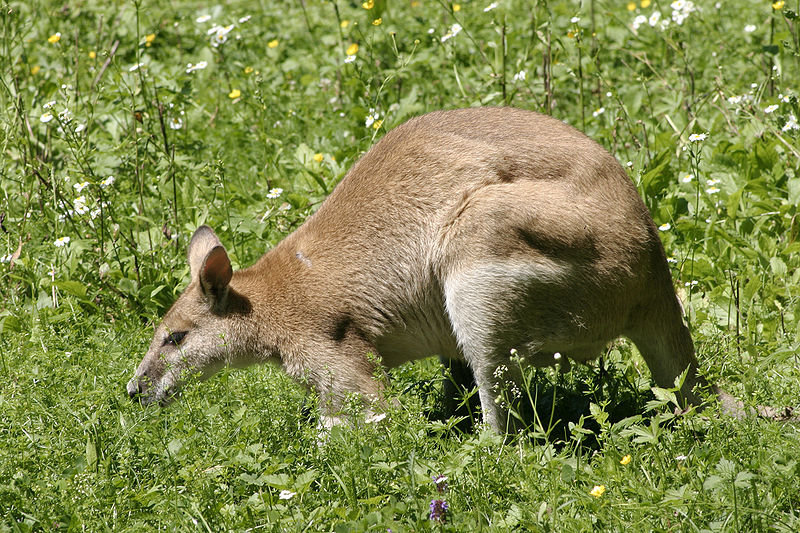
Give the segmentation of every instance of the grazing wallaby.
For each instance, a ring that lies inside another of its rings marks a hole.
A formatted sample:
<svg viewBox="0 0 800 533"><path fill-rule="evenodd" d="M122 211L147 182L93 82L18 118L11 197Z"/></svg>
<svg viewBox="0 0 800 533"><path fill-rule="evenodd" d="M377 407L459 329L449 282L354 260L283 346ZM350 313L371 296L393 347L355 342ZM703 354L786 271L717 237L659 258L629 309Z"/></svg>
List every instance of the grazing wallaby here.
<svg viewBox="0 0 800 533"><path fill-rule="evenodd" d="M689 369L680 393L684 402L698 404L695 386L708 384L698 375L692 340L684 323L658 232L633 183L612 155L579 131L553 118L510 108L483 108L436 112L417 117L392 130L357 162L315 214L252 267L234 273L225 249L210 227L201 226L187 248L192 282L167 313L127 389L144 403L169 401L188 374L210 375L223 366L276 360L291 376L308 383L320 394L324 424L334 423L347 393L360 393L365 401L378 400L384 383L376 375L380 363L388 367L435 354L468 363L478 384L483 420L499 431L506 431L507 413L498 396L498 386L520 378L518 366L509 362L512 348L528 365L553 365L561 356L583 363L598 356L608 342L624 334L637 345L659 387L672 387L676 376Z"/></svg>

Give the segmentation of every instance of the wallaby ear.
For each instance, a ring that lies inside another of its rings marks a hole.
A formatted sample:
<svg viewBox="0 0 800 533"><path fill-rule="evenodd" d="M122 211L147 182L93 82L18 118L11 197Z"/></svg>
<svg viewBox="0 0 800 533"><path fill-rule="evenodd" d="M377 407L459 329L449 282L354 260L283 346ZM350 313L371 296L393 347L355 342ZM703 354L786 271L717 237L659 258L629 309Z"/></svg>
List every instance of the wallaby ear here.
<svg viewBox="0 0 800 533"><path fill-rule="evenodd" d="M201 287L206 295L211 295L215 297L223 297L232 277L232 268L231 263L224 247L220 245L213 248L208 254L201 269L199 278Z"/></svg>
<svg viewBox="0 0 800 533"><path fill-rule="evenodd" d="M190 242L187 255L193 281L197 279L204 294L216 297L223 297L232 276L232 267L226 251L220 240L209 226L201 226L195 232Z"/></svg>
<svg viewBox="0 0 800 533"><path fill-rule="evenodd" d="M223 245L212 229L209 226L203 225L197 228L190 241L187 252L188 263L190 267L192 280L198 279L201 270L207 256L213 248Z"/></svg>

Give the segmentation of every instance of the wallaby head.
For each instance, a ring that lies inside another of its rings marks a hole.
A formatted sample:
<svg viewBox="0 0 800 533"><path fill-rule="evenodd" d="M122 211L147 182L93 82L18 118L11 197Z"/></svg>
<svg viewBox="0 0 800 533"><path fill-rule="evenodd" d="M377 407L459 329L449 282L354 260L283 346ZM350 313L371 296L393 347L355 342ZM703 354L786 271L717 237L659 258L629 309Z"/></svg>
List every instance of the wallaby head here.
<svg viewBox="0 0 800 533"><path fill-rule="evenodd" d="M146 403L156 402L167 403L187 378L195 374L207 377L229 362L244 349L249 336L243 319L250 311L249 301L230 287L233 271L226 250L212 230L206 226L201 226L192 237L187 250L192 282L167 313L156 331L147 353L127 387L128 393Z"/></svg>
<svg viewBox="0 0 800 533"><path fill-rule="evenodd" d="M166 403L190 374L206 377L222 366L272 360L320 393L324 425L336 419L346 395L356 393L369 400L380 397L379 361L389 367L432 354L468 366L478 386L483 419L500 432L507 429L508 413L498 395L507 383L520 384L519 364L511 354L532 365L549 365L569 359L583 363L597 357L609 341L625 335L637 345L659 387L672 387L676 377L688 370L679 395L684 402L699 403L694 387L708 385L698 373L692 340L683 319L658 231L629 176L612 155L577 130L550 117L511 108L483 108L431 113L411 120L391 131L359 160L315 214L253 266L234 273L224 247L210 228L203 226L194 235L187 250L192 282L159 324L150 348L127 387L130 395L143 401Z"/></svg>

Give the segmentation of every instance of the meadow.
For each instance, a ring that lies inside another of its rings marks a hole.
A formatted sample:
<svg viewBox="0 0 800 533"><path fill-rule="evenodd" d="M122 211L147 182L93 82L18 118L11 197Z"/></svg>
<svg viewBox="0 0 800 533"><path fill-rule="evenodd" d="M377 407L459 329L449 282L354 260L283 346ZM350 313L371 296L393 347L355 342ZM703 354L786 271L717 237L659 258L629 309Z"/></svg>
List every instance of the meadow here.
<svg viewBox="0 0 800 533"><path fill-rule="evenodd" d="M528 371L525 395L540 413L528 432L506 440L468 419L447 416L442 404L443 370L435 358L393 369L389 394L400 403L381 420L365 420L354 401L350 425L335 428L321 441L316 428L315 397L271 366L225 371L203 383L194 383L168 408L135 405L124 391L160 317L188 282L185 248L195 227L209 223L222 238L236 268L250 265L311 215L359 156L395 125L426 111L471 106L515 106L553 115L585 132L615 154L635 182L660 231L694 338L702 372L750 406L800 407L800 100L800 1L519 0L285 1L33 1L1 3L0 30L0 531L800 531L800 427L794 423L724 417L712 401L704 411L676 412L674 392L654 388L644 362L630 343L620 338L591 366Z"/></svg>

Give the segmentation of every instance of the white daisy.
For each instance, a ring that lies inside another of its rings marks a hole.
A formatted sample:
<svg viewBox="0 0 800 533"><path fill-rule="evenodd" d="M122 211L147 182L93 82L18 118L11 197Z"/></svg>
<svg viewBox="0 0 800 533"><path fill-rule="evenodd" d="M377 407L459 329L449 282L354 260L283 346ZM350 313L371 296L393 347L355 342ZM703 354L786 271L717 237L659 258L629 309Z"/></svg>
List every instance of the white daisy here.
<svg viewBox="0 0 800 533"><path fill-rule="evenodd" d="M206 33L210 36L212 46L217 47L222 44L226 42L228 38L228 34L236 27L232 24L224 27L219 25L215 25Z"/></svg>
<svg viewBox="0 0 800 533"><path fill-rule="evenodd" d="M196 64L189 63L187 64L186 73L191 73L197 70L201 70L206 68L208 64L207 61L201 61Z"/></svg>
<svg viewBox="0 0 800 533"><path fill-rule="evenodd" d="M456 36L462 30L462 26L457 23L453 24L445 35L441 37L441 42L445 42L451 38Z"/></svg>
<svg viewBox="0 0 800 533"><path fill-rule="evenodd" d="M800 130L800 125L798 124L796 116L794 114L790 114L789 118L786 123L782 128L782 132L787 132L790 130Z"/></svg>

